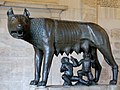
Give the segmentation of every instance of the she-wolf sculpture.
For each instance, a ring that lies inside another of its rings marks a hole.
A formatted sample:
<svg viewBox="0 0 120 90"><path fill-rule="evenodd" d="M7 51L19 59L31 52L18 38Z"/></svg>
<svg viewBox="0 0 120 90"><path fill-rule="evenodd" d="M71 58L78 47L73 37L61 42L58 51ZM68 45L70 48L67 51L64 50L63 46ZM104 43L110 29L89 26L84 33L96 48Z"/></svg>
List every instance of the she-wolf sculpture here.
<svg viewBox="0 0 120 90"><path fill-rule="evenodd" d="M33 45L35 52L35 78L30 83L31 85L46 86L50 69L54 53L56 55L58 55L60 52L61 54L65 52L68 56L68 54L73 52L74 50L76 53L80 53L82 52L85 54L91 53L92 56L91 59L95 60L95 76L94 81L97 82L98 82L100 76L101 70L101 66L98 60L97 55L97 49L100 51L105 58L106 62L112 67L112 71L113 75L112 79L110 82L110 84L114 85L117 83L118 71L118 66L115 61L112 54L109 40L108 36L106 32L103 28L96 24L95 23L81 22L70 21L56 20L44 18L29 18L30 13L29 12L27 9L24 9L24 11L23 15L15 15L12 9L12 8L7 11L8 21L8 29L11 36L18 39L22 39L28 42ZM41 65L43 61L43 64L42 79L40 82ZM43 59L44 56L44 61Z"/></svg>

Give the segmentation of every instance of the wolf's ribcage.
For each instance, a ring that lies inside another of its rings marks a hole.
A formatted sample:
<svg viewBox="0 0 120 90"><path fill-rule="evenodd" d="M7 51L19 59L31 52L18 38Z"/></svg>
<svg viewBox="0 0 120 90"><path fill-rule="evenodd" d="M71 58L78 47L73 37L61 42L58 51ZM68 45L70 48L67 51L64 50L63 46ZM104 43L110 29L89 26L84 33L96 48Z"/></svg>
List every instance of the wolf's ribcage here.
<svg viewBox="0 0 120 90"><path fill-rule="evenodd" d="M80 39L81 35L80 24L77 22L69 22L65 21L67 22L63 21L58 22L60 21L57 22L57 27L55 31L55 40L56 54L63 53L64 51L67 55L73 51L77 51L75 52L79 53L80 47Z"/></svg>

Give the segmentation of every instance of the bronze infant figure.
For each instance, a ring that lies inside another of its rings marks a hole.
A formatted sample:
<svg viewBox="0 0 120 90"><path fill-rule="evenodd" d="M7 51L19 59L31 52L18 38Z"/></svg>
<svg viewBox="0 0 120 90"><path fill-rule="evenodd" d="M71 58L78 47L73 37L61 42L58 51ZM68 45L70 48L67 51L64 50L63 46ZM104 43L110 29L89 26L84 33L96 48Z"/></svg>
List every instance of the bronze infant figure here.
<svg viewBox="0 0 120 90"><path fill-rule="evenodd" d="M60 54L59 53L63 54L65 52L68 56L68 54L73 52L74 50L76 53L80 53L82 52L87 55L89 53L91 53L92 56L91 57L92 60L95 60L95 82L98 82L100 76L101 70L101 66L98 60L97 55L97 49L100 51L105 58L106 62L112 67L112 71L113 75L112 79L109 83L114 85L117 83L118 71L118 66L115 61L112 54L110 45L109 38L106 32L103 28L98 25L94 23L84 22L66 21L62 20L58 20L43 18L30 18L29 16L30 14L28 10L26 9L24 9L24 11L23 15L15 15L11 7L11 9L9 9L7 13L8 19L8 29L11 36L18 39L22 39L28 42L33 45L35 52L35 76L34 80L30 83L31 85L46 86L50 69L54 53L56 55ZM42 80L40 81L41 65L43 61ZM44 61L43 59L44 56Z"/></svg>
<svg viewBox="0 0 120 90"><path fill-rule="evenodd" d="M67 57L63 57L61 60L62 66L61 64L60 72L63 73L64 72L63 76L62 74L62 79L64 80L64 84L62 85L67 86L71 86L72 84L71 80L73 77L73 71L74 63L70 63L69 58Z"/></svg>
<svg viewBox="0 0 120 90"><path fill-rule="evenodd" d="M78 66L82 65L82 68L81 69L77 71L77 74L79 79L77 83L75 84L77 85L81 84L80 85L82 84L85 85L89 85L87 86L91 85L95 85L98 83L94 82L94 80L93 75L91 69L91 68L95 66L94 60L91 59L90 56L91 58L90 54L86 55L84 53L83 57L84 58L79 61L80 62L75 62L77 63L77 67ZM83 79L83 76L86 76L87 77L87 81ZM74 60L75 60L75 58L71 58Z"/></svg>
<svg viewBox="0 0 120 90"><path fill-rule="evenodd" d="M73 69L73 67L77 67L78 66L78 62L77 59L72 59L72 56L70 60L68 57L63 57L61 60L62 66L61 64L60 72L65 74L62 75L62 78L64 81L63 85L66 86L71 86L72 85L72 81L77 81L80 79L76 76L74 76ZM71 59L72 63L70 61Z"/></svg>
<svg viewBox="0 0 120 90"><path fill-rule="evenodd" d="M91 85L95 85L95 83L93 79L93 75L91 71L91 68L94 61L89 58L89 57L84 55L84 58L83 59L79 61L73 57L71 55L71 58L65 57L64 56L61 60L61 65L62 63L60 70L61 73L63 73L62 78L64 81L63 85L65 86L69 86L73 85L72 82L76 82L76 81L78 82L74 84L77 85L85 85L90 86ZM82 63L82 69L77 71L78 76L74 76L73 69L73 67L77 67L81 65ZM87 76L88 80L87 81L82 78L82 76Z"/></svg>

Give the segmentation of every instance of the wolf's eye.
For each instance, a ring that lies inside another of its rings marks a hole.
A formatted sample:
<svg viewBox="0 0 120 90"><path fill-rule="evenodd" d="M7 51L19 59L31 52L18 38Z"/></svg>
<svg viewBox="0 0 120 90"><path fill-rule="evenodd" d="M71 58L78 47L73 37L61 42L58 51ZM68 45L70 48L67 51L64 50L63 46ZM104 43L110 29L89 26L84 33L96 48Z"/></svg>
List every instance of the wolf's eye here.
<svg viewBox="0 0 120 90"><path fill-rule="evenodd" d="M23 20L25 20L25 18L23 17L20 18Z"/></svg>
<svg viewBox="0 0 120 90"><path fill-rule="evenodd" d="M24 22L25 22L25 18L23 17L20 19Z"/></svg>
<svg viewBox="0 0 120 90"><path fill-rule="evenodd" d="M17 19L15 17L11 17L11 21L15 21Z"/></svg>
<svg viewBox="0 0 120 90"><path fill-rule="evenodd" d="M25 22L28 24L28 20L26 18Z"/></svg>
<svg viewBox="0 0 120 90"><path fill-rule="evenodd" d="M24 23L27 24L28 22L28 20L24 17L21 18Z"/></svg>

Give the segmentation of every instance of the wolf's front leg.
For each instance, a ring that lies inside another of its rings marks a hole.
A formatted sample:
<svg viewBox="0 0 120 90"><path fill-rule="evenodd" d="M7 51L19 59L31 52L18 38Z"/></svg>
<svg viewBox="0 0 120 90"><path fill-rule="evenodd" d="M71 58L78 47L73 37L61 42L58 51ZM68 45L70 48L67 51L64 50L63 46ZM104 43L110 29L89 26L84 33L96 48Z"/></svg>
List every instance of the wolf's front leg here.
<svg viewBox="0 0 120 90"><path fill-rule="evenodd" d="M35 66L35 76L34 81L33 79L30 83L30 85L37 85L39 81L40 77L41 67L43 56L43 52L37 48L35 47L34 46L35 56L34 62Z"/></svg>
<svg viewBox="0 0 120 90"><path fill-rule="evenodd" d="M42 81L38 83L38 86L46 86L48 78L49 73L51 66L52 61L54 53L54 49L51 47L46 47L46 49L44 53L44 58L45 56L43 66L42 78Z"/></svg>

